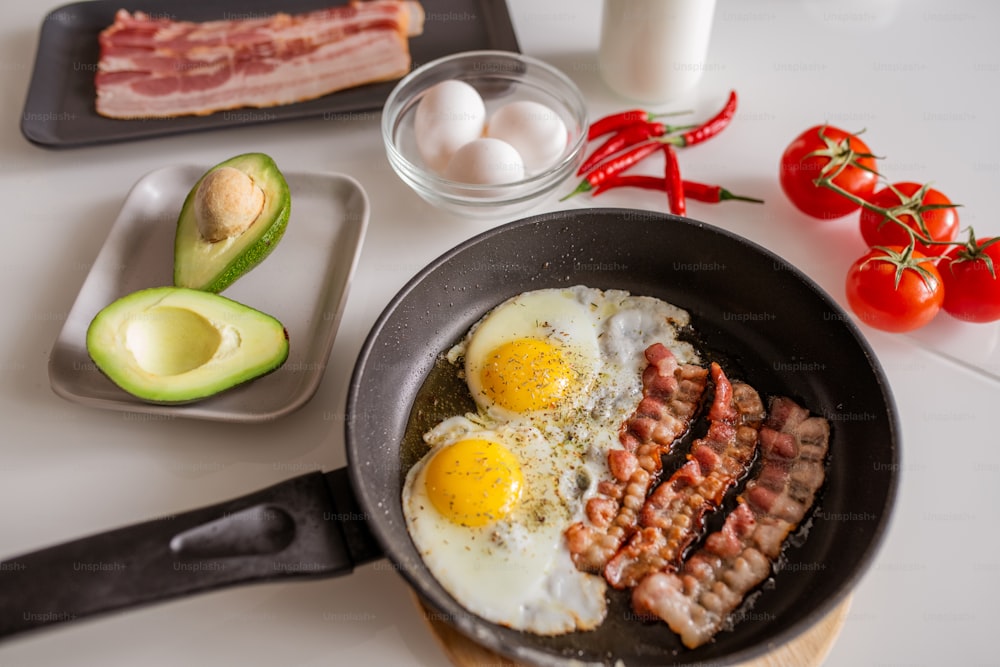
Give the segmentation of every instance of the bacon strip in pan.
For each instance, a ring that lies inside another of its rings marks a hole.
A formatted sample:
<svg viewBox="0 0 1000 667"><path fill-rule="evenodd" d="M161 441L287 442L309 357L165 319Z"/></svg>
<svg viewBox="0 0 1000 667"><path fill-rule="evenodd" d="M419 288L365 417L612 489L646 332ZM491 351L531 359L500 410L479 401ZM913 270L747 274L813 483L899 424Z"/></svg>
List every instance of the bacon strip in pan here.
<svg viewBox="0 0 1000 667"><path fill-rule="evenodd" d="M585 571L601 572L608 561L636 528L639 513L652 486L662 471L661 457L687 431L700 403L707 384L708 370L697 365L679 364L668 348L661 344L654 344L644 351L648 364L642 376L643 396L636 409L622 427L618 436L623 448L609 451L607 463L614 479L601 481L598 487L598 495L588 501L586 508L588 521L573 524L566 531L567 544L577 568Z"/></svg>
<svg viewBox="0 0 1000 667"><path fill-rule="evenodd" d="M718 364L712 363L711 374L714 385L714 399L708 415L710 422L706 435L693 443L688 461L657 487L644 504L639 517L639 528L607 564L604 570L605 579L614 587L621 589L636 586L647 574L678 566L685 550L699 535L706 515L720 506L727 491L746 475L757 448L758 431L764 419L764 405L757 391L745 383L731 382Z"/></svg>
<svg viewBox="0 0 1000 667"><path fill-rule="evenodd" d="M418 2L398 0L367 0L296 15L281 13L204 22L178 21L119 10L112 25L101 32L98 71L95 78L97 113L112 118L141 118L201 115L242 107L268 107L302 101L363 84L398 78L408 72L411 64L408 38L423 31L423 10Z"/></svg>
<svg viewBox="0 0 1000 667"><path fill-rule="evenodd" d="M662 618L679 636L686 647L695 648L709 641L724 625L730 614L737 609L748 593L768 578L788 535L806 516L825 477L825 461L829 439L829 425L826 419L814 416L788 398L778 398L771 401L769 421L761 431L762 464L755 477L747 484L742 503L728 515L722 528L708 537L703 547L688 559L679 572L660 572L649 575L633 590L632 602L636 613Z"/></svg>

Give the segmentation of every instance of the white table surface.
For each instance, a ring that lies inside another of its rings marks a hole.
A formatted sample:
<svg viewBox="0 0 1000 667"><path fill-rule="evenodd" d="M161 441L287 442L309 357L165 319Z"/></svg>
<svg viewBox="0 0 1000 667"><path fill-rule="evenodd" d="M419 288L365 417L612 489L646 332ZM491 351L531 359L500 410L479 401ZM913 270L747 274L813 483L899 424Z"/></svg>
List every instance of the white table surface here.
<svg viewBox="0 0 1000 667"><path fill-rule="evenodd" d="M318 119L63 151L38 148L21 137L19 124L42 19L59 1L7 3L0 28L0 183L0 281L4 294L0 334L0 553L8 556L93 532L234 497L308 470L328 470L344 465L342 424L349 373L367 331L395 291L427 261L489 225L444 217L407 190L386 165L375 114L350 121ZM151 419L79 406L53 395L45 369L51 347L131 184L143 173L176 162L209 165L246 150L266 151L288 170L338 171L357 177L372 199L370 228L338 337L318 393L304 409L270 424L247 426L200 421ZM777 163L784 146L803 129L824 121L866 133L888 177L933 182L963 206L960 218L983 234L1000 232L996 205L1000 139L995 110L1000 102L1000 4L987 0L742 0L720 0L705 75L697 91L674 107L709 113L732 87L742 94L740 110L724 137L682 156L687 175L767 199L766 206L690 204L688 214L752 238L803 269L843 304L843 271L863 250L853 217L821 224L795 212L777 187ZM993 511L1000 496L1000 452L991 433L999 384L981 373L949 362L906 337L864 330L889 376L901 416L903 456L897 508L883 549L855 592L846 624L826 663L837 666L996 665L996 602L1000 597L1000 549ZM0 667L39 665L442 665L445 660L401 578L384 561L360 567L349 578L243 587L149 607L0 644ZM509 0L522 51L558 65L582 87L594 116L632 106L606 90L596 71L599 11L598 0ZM633 193L603 204L663 208L660 196ZM996 343L996 326L958 332L982 345Z"/></svg>

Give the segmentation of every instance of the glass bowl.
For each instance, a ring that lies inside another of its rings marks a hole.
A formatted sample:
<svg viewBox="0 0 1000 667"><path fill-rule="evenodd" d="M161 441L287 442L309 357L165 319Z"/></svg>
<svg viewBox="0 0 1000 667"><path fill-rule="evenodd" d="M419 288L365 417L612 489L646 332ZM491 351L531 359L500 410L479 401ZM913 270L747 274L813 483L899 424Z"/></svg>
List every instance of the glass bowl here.
<svg viewBox="0 0 1000 667"><path fill-rule="evenodd" d="M504 51L471 51L451 55L427 63L415 69L400 81L389 95L383 109L381 129L388 160L398 176L422 198L433 205L460 216L495 219L507 217L526 211L576 185L567 182L581 164L585 150L588 121L585 102L577 86L561 71L540 60L517 53ZM429 168L422 159L416 145L414 120L421 97L431 86L449 79L464 81L476 89L485 102L487 118L498 108L510 102L528 100L544 104L559 115L568 130L568 140L561 156L548 168L510 183L481 185L450 180Z"/></svg>

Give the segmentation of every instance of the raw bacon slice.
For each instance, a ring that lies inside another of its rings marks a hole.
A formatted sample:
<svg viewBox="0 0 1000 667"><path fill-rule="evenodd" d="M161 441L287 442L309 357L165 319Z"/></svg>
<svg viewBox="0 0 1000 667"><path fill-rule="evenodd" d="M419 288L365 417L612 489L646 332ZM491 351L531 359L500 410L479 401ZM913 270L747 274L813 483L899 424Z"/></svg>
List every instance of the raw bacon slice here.
<svg viewBox="0 0 1000 667"><path fill-rule="evenodd" d="M825 461L829 439L829 425L826 419L809 415L808 411L786 398L778 398L772 401L767 425L761 431L762 466L743 494L744 502L728 515L722 529L708 537L703 547L688 559L679 572L660 572L649 575L633 590L632 602L636 613L662 618L679 636L686 647L695 648L709 641L724 625L728 617L742 602L747 594L769 576L787 537L810 509L825 478Z"/></svg>
<svg viewBox="0 0 1000 667"><path fill-rule="evenodd" d="M648 364L642 375L643 396L636 409L622 427L619 438L623 448L609 451L608 463L613 479L599 482L597 495L588 501L586 508L588 522L573 523L566 531L567 544L577 568L588 572L601 572L607 562L635 529L641 508L651 487L661 473L662 465L661 457L687 431L700 403L707 384L708 369L695 365L680 364L666 346L656 343L644 351Z"/></svg>
<svg viewBox="0 0 1000 667"><path fill-rule="evenodd" d="M418 2L398 0L368 0L297 15L278 13L270 17L198 22L153 18L141 12L118 11L113 24L100 33L100 57L95 81L97 113L111 118L142 118L208 114L241 107L269 107L302 101L363 84L398 78L408 72L411 64L408 37L423 32L423 11Z"/></svg>
<svg viewBox="0 0 1000 667"><path fill-rule="evenodd" d="M685 550L700 535L705 515L720 506L727 491L746 475L757 448L758 430L764 419L764 406L759 394L750 386L740 382L732 383L717 363L711 365L711 374L714 385L714 399L708 415L710 422L707 434L693 443L687 462L657 488L645 502L639 516L639 528L607 564L604 570L605 579L614 587L621 589L636 586L647 574L678 566Z"/></svg>

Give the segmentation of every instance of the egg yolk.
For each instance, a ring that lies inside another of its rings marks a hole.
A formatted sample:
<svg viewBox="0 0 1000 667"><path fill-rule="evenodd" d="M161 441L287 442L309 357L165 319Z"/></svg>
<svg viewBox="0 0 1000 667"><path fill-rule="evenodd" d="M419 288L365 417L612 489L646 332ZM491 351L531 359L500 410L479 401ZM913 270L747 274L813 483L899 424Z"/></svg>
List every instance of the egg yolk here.
<svg viewBox="0 0 1000 667"><path fill-rule="evenodd" d="M481 386L488 400L492 403L513 412L520 413L552 408L562 401L573 384L575 376L572 366L561 345L538 339L524 338L502 343L488 355L481 370Z"/></svg>
<svg viewBox="0 0 1000 667"><path fill-rule="evenodd" d="M469 438L446 446L436 453L427 464L426 477L427 494L436 509L453 523L469 527L484 526L503 518L515 508L520 498L523 478L518 460L506 447L494 441L478 438Z"/></svg>

